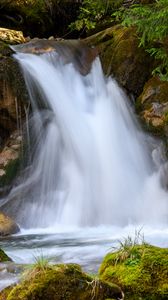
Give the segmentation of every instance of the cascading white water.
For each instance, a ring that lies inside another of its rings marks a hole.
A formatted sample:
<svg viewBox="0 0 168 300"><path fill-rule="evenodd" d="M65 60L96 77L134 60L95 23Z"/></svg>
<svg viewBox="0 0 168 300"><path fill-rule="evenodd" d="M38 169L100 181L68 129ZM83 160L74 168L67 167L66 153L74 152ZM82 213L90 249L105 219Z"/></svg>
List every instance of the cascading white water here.
<svg viewBox="0 0 168 300"><path fill-rule="evenodd" d="M12 190L9 199L16 198L12 201L16 207L19 223L25 227L42 227L62 225L75 226L121 225L126 225L130 223L153 224L166 222L168 208L167 193L160 187L159 174L154 168L148 147L145 141L146 137L139 129L137 123L129 106L129 102L114 80L105 78L98 58L94 61L91 71L87 76L83 76L74 68L73 64L63 64L59 56L55 53L39 55L19 53L15 55L23 70L28 90L30 95L33 112L29 123L31 144L32 162L29 166L29 171L21 184Z"/></svg>

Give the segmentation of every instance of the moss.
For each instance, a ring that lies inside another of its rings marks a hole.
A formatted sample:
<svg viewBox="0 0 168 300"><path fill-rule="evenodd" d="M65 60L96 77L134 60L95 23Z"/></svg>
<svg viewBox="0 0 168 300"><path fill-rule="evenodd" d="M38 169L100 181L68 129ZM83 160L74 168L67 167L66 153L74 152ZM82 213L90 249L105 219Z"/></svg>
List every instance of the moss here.
<svg viewBox="0 0 168 300"><path fill-rule="evenodd" d="M126 28L120 25L116 25L96 34L84 40L90 45L94 45L98 47L104 71L106 75L111 75L115 76L119 83L130 92L137 96L141 93L144 85L146 81L149 77L152 69L153 60L143 49L139 47L139 41L136 33L135 28ZM138 75L141 74L141 76Z"/></svg>
<svg viewBox="0 0 168 300"><path fill-rule="evenodd" d="M121 291L116 285L112 284L108 284L98 279L94 279L90 276L82 272L81 268L77 265L71 264L66 265L57 265L48 267L45 271L39 271L35 273L33 277L31 275L31 279L26 279L21 283L15 287L13 289L8 295L7 300L28 300L32 299L44 300L48 299L57 300L65 299L63 300L74 300L78 299L83 300L97 299L102 300L109 298L119 299L117 298L121 296Z"/></svg>
<svg viewBox="0 0 168 300"><path fill-rule="evenodd" d="M101 266L99 271L101 278L109 282L113 282L117 284L123 288L127 295L142 296L142 299L165 299L168 295L168 289L167 291L168 283L168 249L164 249L145 244L143 245L138 245L133 248L136 254L137 255L132 256L132 250L130 247L130 255L125 256L125 259L119 260L118 257L124 256L121 250L114 253L109 253L105 258Z"/></svg>
<svg viewBox="0 0 168 300"><path fill-rule="evenodd" d="M0 260L1 264L2 262L11 261L11 260L1 248L0 251Z"/></svg>
<svg viewBox="0 0 168 300"><path fill-rule="evenodd" d="M9 287L8 287L4 289L1 291L0 292L0 300L6 300L8 295L12 289L14 287L11 286Z"/></svg>

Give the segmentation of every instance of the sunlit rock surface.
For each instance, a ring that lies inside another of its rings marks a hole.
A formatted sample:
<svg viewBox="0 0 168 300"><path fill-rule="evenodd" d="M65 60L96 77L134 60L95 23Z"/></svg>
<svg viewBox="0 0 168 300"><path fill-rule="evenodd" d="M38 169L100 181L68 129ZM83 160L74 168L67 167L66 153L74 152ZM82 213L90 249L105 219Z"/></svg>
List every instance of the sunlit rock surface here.
<svg viewBox="0 0 168 300"><path fill-rule="evenodd" d="M0 41L4 41L10 43L10 44L23 43L25 42L25 39L22 32L21 31L17 31L6 28L1 28L0 26Z"/></svg>
<svg viewBox="0 0 168 300"><path fill-rule="evenodd" d="M18 231L19 233L19 228L17 224L9 217L5 215L1 212L0 213L0 236L5 236L17 233Z"/></svg>
<svg viewBox="0 0 168 300"><path fill-rule="evenodd" d="M168 82L166 81L162 81L157 77L152 77L145 85L142 93L138 99L136 104L137 112L139 113L146 128L154 134L157 135L168 136Z"/></svg>

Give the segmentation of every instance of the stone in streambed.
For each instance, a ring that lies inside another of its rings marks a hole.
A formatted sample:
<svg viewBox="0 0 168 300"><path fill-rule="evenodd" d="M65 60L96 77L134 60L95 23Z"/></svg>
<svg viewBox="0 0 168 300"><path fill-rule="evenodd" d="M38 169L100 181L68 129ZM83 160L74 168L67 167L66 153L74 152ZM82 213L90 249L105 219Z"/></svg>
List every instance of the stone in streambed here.
<svg viewBox="0 0 168 300"><path fill-rule="evenodd" d="M5 236L9 235L14 234L20 231L19 227L12 219L1 212L0 213L0 236Z"/></svg>

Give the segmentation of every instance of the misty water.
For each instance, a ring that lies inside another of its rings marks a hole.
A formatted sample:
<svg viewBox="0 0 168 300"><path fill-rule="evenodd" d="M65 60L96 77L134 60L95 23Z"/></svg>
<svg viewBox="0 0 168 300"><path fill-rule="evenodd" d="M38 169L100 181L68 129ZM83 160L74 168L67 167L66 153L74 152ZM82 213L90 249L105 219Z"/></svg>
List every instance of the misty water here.
<svg viewBox="0 0 168 300"><path fill-rule="evenodd" d="M90 73L85 76L79 73L72 63L65 64L56 52L39 55L17 53L15 57L21 66L31 101L32 111L25 131L28 151L26 168L21 181L12 189L5 202L7 202L7 212L14 215L21 229L20 234L1 240L0 245L15 262L21 264L33 263L34 258L42 255L48 257L51 262L73 262L80 263L88 272L96 272L104 255L118 245L118 240L125 236L134 235L136 230L141 230L147 242L164 247L168 247L168 233L167 216L168 208L167 193L161 185L161 176L165 162L161 159L159 149L156 142L142 132L132 109L130 101L112 78L104 78L99 58L94 60Z"/></svg>

